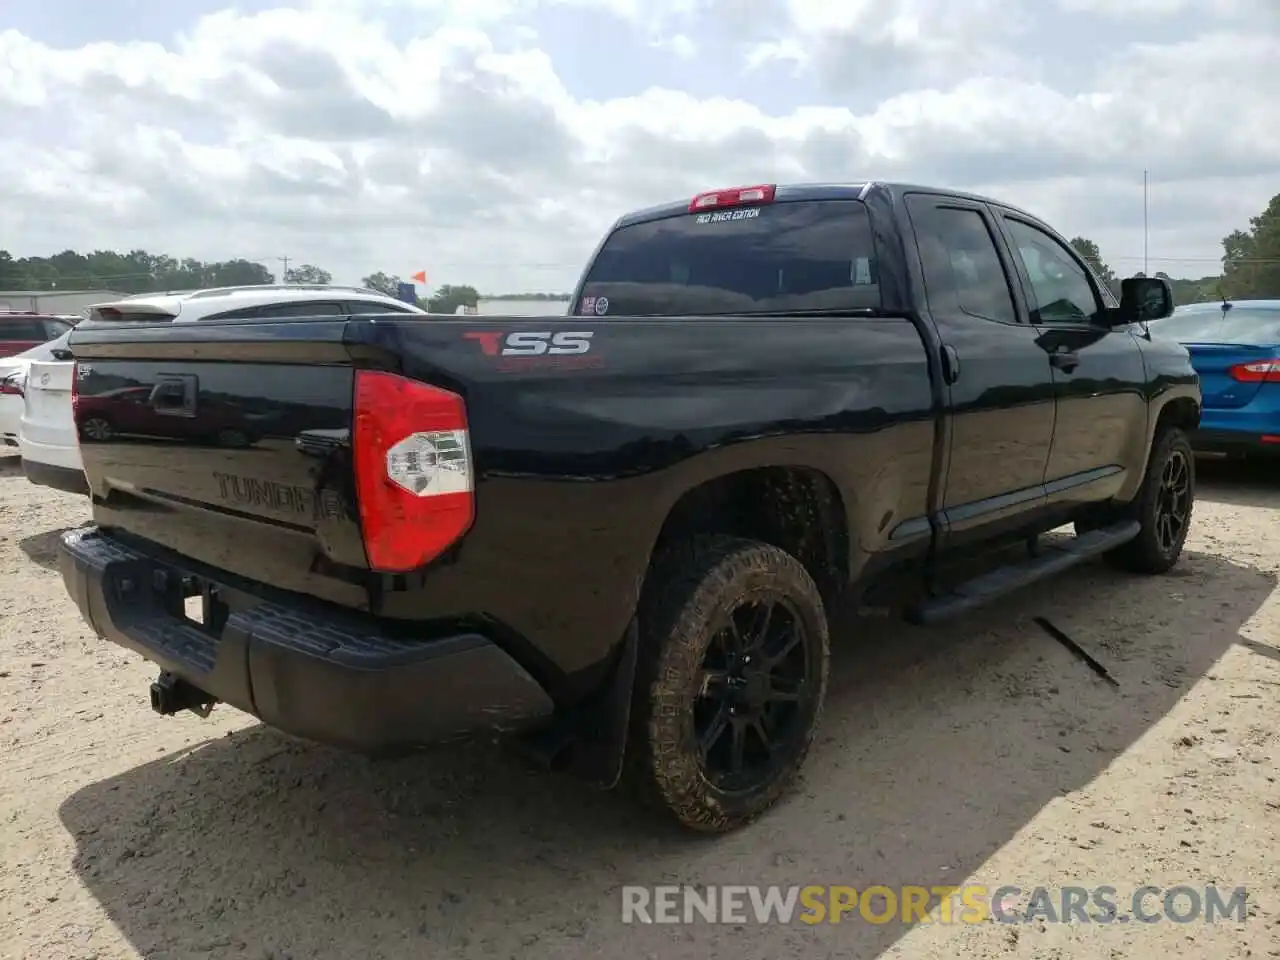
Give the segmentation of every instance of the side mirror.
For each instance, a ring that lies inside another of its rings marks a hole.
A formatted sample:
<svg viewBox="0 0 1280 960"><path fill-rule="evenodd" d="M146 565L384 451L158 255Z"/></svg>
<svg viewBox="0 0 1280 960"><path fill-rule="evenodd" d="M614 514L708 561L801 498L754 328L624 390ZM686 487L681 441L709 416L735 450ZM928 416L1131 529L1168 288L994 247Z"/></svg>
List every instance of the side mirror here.
<svg viewBox="0 0 1280 960"><path fill-rule="evenodd" d="M1171 285L1167 279L1151 277L1131 277L1122 280L1121 305L1115 312L1115 321L1117 325L1158 320L1169 316L1174 311L1174 299Z"/></svg>

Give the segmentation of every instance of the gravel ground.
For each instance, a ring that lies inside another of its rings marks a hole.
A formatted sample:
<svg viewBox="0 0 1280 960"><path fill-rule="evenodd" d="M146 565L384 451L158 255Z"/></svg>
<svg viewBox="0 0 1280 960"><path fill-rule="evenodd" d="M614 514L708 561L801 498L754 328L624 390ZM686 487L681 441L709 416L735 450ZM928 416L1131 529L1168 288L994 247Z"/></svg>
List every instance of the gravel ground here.
<svg viewBox="0 0 1280 960"><path fill-rule="evenodd" d="M1183 563L1169 577L1138 580L1089 565L945 629L923 631L882 620L851 624L837 633L830 703L801 788L753 829L715 840L692 839L664 829L615 796L596 793L488 748L437 750L408 759L375 762L292 740L222 707L209 719L154 717L146 703L153 670L138 657L94 639L63 592L52 557L59 532L89 519L85 501L27 485L13 457L0 462L0 958L414 958L431 957L664 958L1107 958L1280 956L1280 649L1280 477L1205 467L1195 524ZM1248 886L1250 914L1244 924L870 924L854 916L837 925L622 925L623 884L963 884L1116 887L1121 904L1141 885ZM1118 684L1108 684L1033 621L1045 617L1102 662Z"/></svg>

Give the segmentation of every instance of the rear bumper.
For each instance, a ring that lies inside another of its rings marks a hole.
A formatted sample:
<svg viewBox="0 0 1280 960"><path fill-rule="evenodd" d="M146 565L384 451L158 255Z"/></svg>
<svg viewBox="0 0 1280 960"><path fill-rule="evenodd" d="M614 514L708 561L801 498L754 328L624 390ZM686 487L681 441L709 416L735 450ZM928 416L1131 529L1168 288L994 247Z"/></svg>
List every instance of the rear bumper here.
<svg viewBox="0 0 1280 960"><path fill-rule="evenodd" d="M1280 409L1273 394L1280 392L1280 388L1266 385L1249 405L1238 408L1222 408L1208 407L1203 409L1199 429L1190 437L1193 448L1199 452L1231 455L1252 454L1280 454Z"/></svg>
<svg viewBox="0 0 1280 960"><path fill-rule="evenodd" d="M10 395L0 395L0 444L9 447L17 447L22 410L22 398ZM0 371L1 377L4 371Z"/></svg>
<svg viewBox="0 0 1280 960"><path fill-rule="evenodd" d="M74 494L89 495L90 489L83 470L33 461L23 458L22 463L23 472L28 481L34 484L48 487Z"/></svg>
<svg viewBox="0 0 1280 960"><path fill-rule="evenodd" d="M542 687L508 654L479 634L461 633L424 642L388 637L369 619L269 601L207 576L165 562L90 528L65 533L59 555L64 585L97 635L134 651L207 694L287 732L316 741L362 751L377 751L414 746L482 731L515 732L549 719L554 705ZM204 625L185 618L181 611L184 584L197 583L216 599L206 599Z"/></svg>
<svg viewBox="0 0 1280 960"><path fill-rule="evenodd" d="M83 471L83 462L77 442L73 436L70 443L51 443L33 439L24 422L19 435L19 446L23 459L46 465L61 467L72 470Z"/></svg>
<svg viewBox="0 0 1280 960"><path fill-rule="evenodd" d="M1193 449L1198 452L1234 456L1253 454L1280 455L1280 425L1271 433L1256 431L1203 427L1193 432L1190 438Z"/></svg>

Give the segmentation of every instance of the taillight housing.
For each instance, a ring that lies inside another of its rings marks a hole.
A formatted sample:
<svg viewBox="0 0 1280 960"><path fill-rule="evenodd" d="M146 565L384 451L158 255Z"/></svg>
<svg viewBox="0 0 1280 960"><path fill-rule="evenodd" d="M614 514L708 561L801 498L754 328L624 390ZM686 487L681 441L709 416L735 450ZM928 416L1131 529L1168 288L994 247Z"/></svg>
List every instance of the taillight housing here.
<svg viewBox="0 0 1280 960"><path fill-rule="evenodd" d="M1247 383L1280 383L1280 358L1263 360L1237 364L1230 367L1227 372L1235 381Z"/></svg>
<svg viewBox="0 0 1280 960"><path fill-rule="evenodd" d="M0 395L7 395L20 397L24 396L24 392L21 375L19 374L14 374L0 379Z"/></svg>
<svg viewBox="0 0 1280 960"><path fill-rule="evenodd" d="M466 534L474 519L474 477L465 404L458 394L391 373L360 370L355 374L353 450L355 479L364 544L371 569L387 573L400 573L422 568Z"/></svg>
<svg viewBox="0 0 1280 960"><path fill-rule="evenodd" d="M703 192L695 196L689 204L688 211L693 212L739 206L773 203L777 185L756 185L754 186L729 188Z"/></svg>

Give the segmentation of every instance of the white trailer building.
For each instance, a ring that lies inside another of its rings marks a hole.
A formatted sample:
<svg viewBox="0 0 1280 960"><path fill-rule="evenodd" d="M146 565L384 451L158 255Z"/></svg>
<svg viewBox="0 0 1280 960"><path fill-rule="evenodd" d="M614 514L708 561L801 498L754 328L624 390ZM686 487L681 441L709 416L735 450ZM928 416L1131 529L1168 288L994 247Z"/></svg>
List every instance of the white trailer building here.
<svg viewBox="0 0 1280 960"><path fill-rule="evenodd" d="M53 315L74 315L87 316L90 305L121 299L126 294L104 289L90 290L34 290L0 291L0 313L13 312L29 312Z"/></svg>
<svg viewBox="0 0 1280 960"><path fill-rule="evenodd" d="M555 299L493 299L479 298L476 310L477 315L504 316L562 316L568 313L570 301Z"/></svg>

